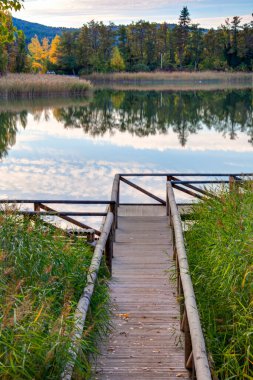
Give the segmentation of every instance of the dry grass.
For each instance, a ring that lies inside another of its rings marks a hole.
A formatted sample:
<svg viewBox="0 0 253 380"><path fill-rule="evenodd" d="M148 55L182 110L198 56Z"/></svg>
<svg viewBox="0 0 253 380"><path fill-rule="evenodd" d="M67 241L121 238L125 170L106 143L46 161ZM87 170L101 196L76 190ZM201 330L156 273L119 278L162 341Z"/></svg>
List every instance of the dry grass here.
<svg viewBox="0 0 253 380"><path fill-rule="evenodd" d="M222 81L200 81L185 82L175 81L163 81L152 81L148 82L140 81L130 81L126 82L120 81L94 81L94 87L101 89L107 89L109 88L118 91L162 91L166 92L169 91L173 92L180 91L199 91L197 90L206 91L229 90L234 90L251 89L253 84L249 81L226 81L228 82Z"/></svg>
<svg viewBox="0 0 253 380"><path fill-rule="evenodd" d="M48 75L18 74L9 74L1 78L0 79L0 98L6 99L21 98L30 98L54 96L80 96L86 94L91 87L91 83L86 80L75 77L55 75Z"/></svg>
<svg viewBox="0 0 253 380"><path fill-rule="evenodd" d="M195 83L200 84L200 80L204 84L213 83L237 83L246 82L252 86L253 80L253 73L245 73L239 72L235 73L208 71L204 72L154 72L148 73L144 72L136 73L111 73L107 74L95 73L89 76L86 76L86 79L97 82L101 82L124 83L140 83L138 82L147 83L165 83L169 84L186 83Z"/></svg>

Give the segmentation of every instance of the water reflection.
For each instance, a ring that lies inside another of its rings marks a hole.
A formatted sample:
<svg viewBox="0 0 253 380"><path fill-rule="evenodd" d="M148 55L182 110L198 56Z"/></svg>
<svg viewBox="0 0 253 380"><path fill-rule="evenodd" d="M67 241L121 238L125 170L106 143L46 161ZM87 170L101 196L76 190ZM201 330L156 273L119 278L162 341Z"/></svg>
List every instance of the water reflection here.
<svg viewBox="0 0 253 380"><path fill-rule="evenodd" d="M147 92L104 90L96 90L92 98L83 102L74 99L69 105L66 99L61 107L58 102L54 105L37 102L37 104L25 104L19 106L19 111L0 112L0 158L4 157L16 141L17 126L26 127L28 113L33 115L34 120L46 122L52 117L66 128L77 128L82 129L84 133L92 137L103 136L108 132L112 135L117 131L122 133L126 132L138 137L167 134L171 130L177 134L180 145L185 146L190 135L199 133L204 128L215 131L233 140L240 131L249 136L248 142L253 145L253 134L252 111L253 107L251 90L202 91L162 92L151 91ZM7 108L11 108L10 104L6 106ZM13 108L18 109L15 105Z"/></svg>
<svg viewBox="0 0 253 380"><path fill-rule="evenodd" d="M88 107L78 106L55 110L54 116L68 128L81 128L92 136L100 136L109 131L113 133L116 129L122 132L127 131L139 137L144 136L167 133L170 128L177 134L181 145L185 147L189 135L196 133L205 126L210 129L214 129L218 132L222 132L224 136L229 135L230 139L235 139L238 132L246 132L250 137L249 143L253 143L252 110L252 90L223 91L207 92L202 91L192 92L171 92L167 93L147 92L113 92L109 90L97 91Z"/></svg>
<svg viewBox="0 0 253 380"><path fill-rule="evenodd" d="M20 125L24 128L26 127L27 123L27 111L23 111L19 113L4 112L0 112L0 159L1 159L7 155L8 151L16 142L16 135L18 131L18 125Z"/></svg>

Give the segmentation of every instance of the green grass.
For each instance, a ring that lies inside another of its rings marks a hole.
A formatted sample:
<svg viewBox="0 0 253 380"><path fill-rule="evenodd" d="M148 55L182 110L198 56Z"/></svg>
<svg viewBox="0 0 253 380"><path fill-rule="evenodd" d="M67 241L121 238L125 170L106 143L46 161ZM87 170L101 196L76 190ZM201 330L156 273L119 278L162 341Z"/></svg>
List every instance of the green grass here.
<svg viewBox="0 0 253 380"><path fill-rule="evenodd" d="M248 182L240 192L234 191L230 193L223 188L218 191L219 199L207 199L194 206L194 215L197 220L189 229L186 235L186 242L192 278L209 354L214 362L215 371L219 379L253 379L253 187L252 182Z"/></svg>
<svg viewBox="0 0 253 380"><path fill-rule="evenodd" d="M4 380L15 379L59 379L66 363L69 358L68 351L76 306L86 282L86 276L93 253L92 249L84 243L79 241L73 241L66 237L62 238L62 233L51 227L46 226L39 220L32 221L22 219L14 213L7 213L0 216L0 365L0 378ZM97 342L107 331L110 318L107 283L108 273L104 263L100 270L99 277L92 300L85 328L79 356L75 368L73 379L89 379L91 370L90 359L97 351Z"/></svg>

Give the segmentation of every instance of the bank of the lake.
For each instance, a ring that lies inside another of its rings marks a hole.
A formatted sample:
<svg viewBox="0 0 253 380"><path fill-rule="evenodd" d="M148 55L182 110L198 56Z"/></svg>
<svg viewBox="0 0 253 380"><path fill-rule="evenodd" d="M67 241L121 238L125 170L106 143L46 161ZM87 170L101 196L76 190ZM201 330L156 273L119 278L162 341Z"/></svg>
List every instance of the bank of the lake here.
<svg viewBox="0 0 253 380"><path fill-rule="evenodd" d="M56 97L83 96L87 94L88 90L90 90L92 86L90 82L84 79L81 79L77 77L47 74L9 74L0 78L0 99L29 99L47 97Z"/></svg>
<svg viewBox="0 0 253 380"><path fill-rule="evenodd" d="M222 72L214 71L194 72L184 71L169 72L158 71L154 72L144 72L132 73L128 72L114 73L95 73L83 77L96 85L100 85L111 86L118 89L123 88L126 86L132 89L139 89L143 90L143 86L146 90L151 89L159 90L166 89L177 90L204 89L211 90L229 88L251 88L253 84L253 72Z"/></svg>
<svg viewBox="0 0 253 380"><path fill-rule="evenodd" d="M215 373L220 380L231 379L253 379L253 342L252 325L253 303L252 281L253 269L252 265L253 253L252 249L253 219L253 192L252 182L248 182L245 186L230 192L223 189L214 192L218 197L207 199L194 206L193 210L195 222L186 233L187 248L192 278L205 335L209 355L214 364Z"/></svg>

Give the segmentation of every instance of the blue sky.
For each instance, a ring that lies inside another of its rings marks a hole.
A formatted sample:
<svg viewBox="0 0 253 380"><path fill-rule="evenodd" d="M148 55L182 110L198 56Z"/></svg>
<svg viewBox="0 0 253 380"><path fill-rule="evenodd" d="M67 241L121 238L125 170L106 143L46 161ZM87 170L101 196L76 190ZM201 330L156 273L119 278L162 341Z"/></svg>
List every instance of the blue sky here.
<svg viewBox="0 0 253 380"><path fill-rule="evenodd" d="M142 19L153 21L161 22L165 21L170 22L176 22L181 9L185 4L189 8L192 20L205 27L216 27L223 23L225 18L236 15L241 16L246 23L252 19L251 15L253 11L253 0L152 0L76 0L25 0L25 8L14 16L27 20L53 26L79 27L84 23L93 19L106 22L112 21L116 23L128 23Z"/></svg>

